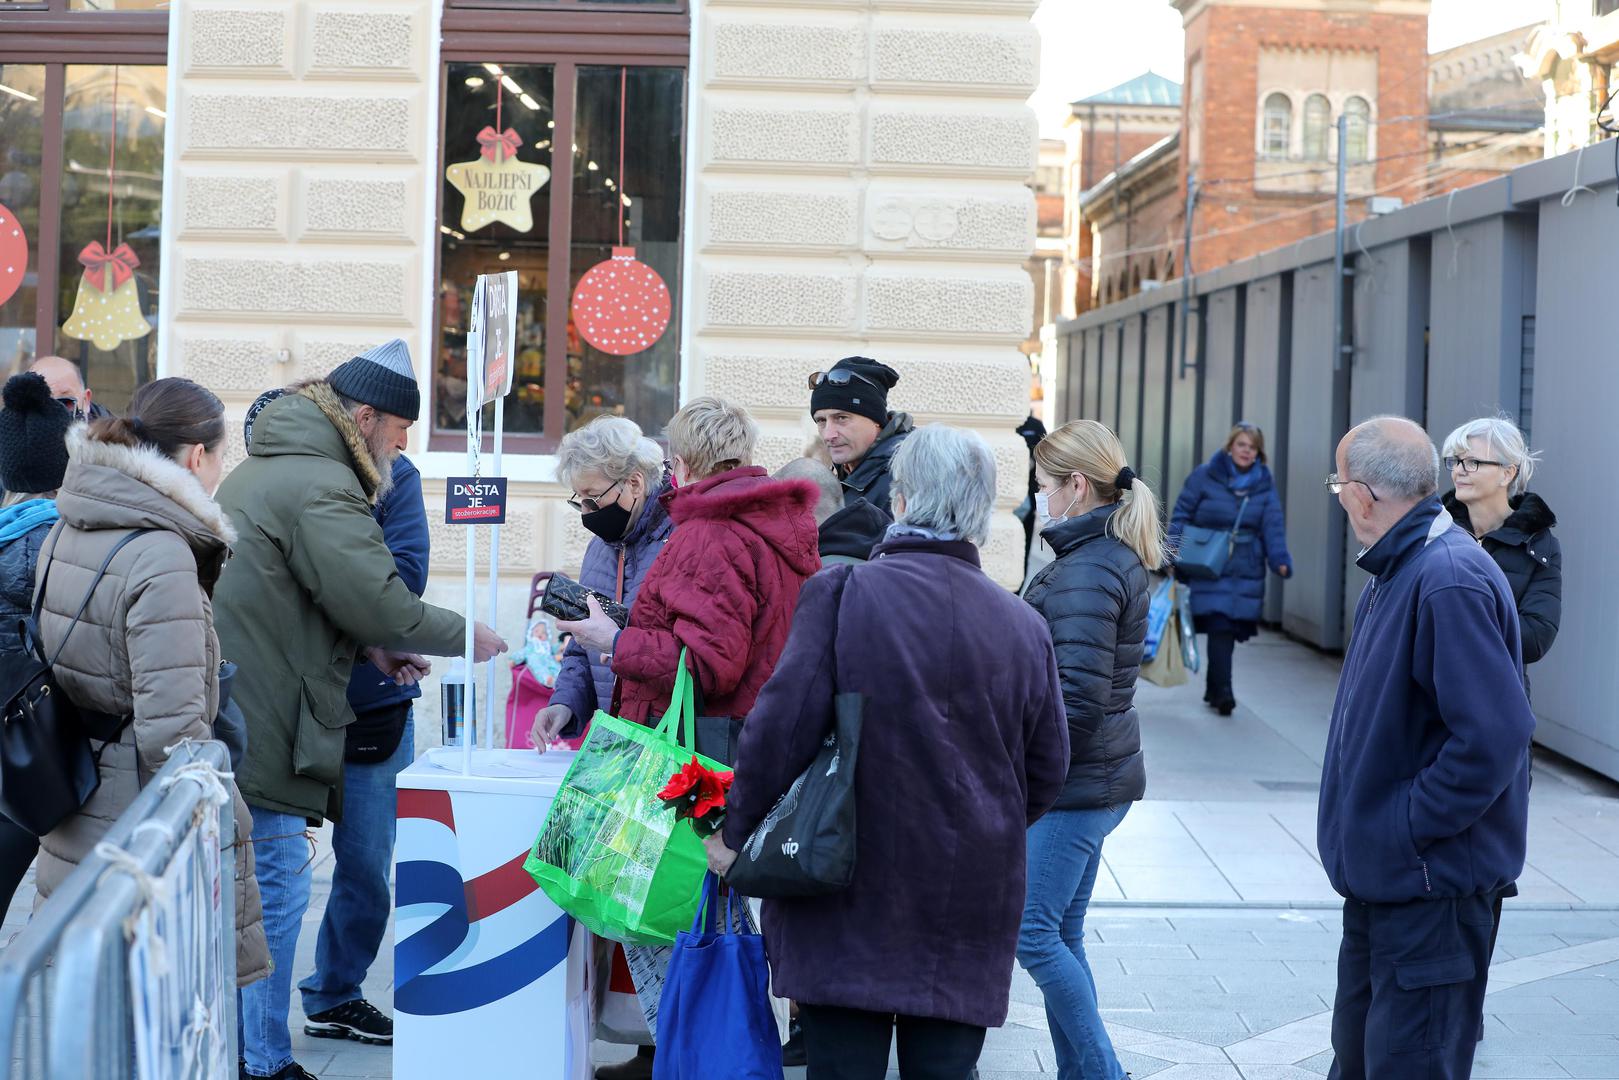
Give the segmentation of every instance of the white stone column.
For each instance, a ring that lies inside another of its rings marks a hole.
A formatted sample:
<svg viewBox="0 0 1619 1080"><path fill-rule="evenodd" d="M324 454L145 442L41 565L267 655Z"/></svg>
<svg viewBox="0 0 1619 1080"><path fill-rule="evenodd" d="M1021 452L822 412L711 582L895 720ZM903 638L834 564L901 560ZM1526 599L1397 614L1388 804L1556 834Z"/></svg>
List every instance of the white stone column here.
<svg viewBox="0 0 1619 1080"><path fill-rule="evenodd" d="M1033 287L1023 264L1033 250L1036 221L1030 178L1036 163L1038 124L1025 102L1038 79L1038 33L1028 21L1038 0L826 0L787 7L767 0L711 0L698 6L689 161L697 198L685 238L694 250L687 386L736 398L755 412L764 428L762 463L772 468L799 454L811 434L806 376L848 354L875 356L902 373L889 404L918 418L977 428L995 449L999 472L1000 513L985 558L986 570L1009 586L1021 580L1023 531L1010 512L1026 494L1027 450L1013 430L1028 413L1028 364L1016 346L1030 334Z"/></svg>

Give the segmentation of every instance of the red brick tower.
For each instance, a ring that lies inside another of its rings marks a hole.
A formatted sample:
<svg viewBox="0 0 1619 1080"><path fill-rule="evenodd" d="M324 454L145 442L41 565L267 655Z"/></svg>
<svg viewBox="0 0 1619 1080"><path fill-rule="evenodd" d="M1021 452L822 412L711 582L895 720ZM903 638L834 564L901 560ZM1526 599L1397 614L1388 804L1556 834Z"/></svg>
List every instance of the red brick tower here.
<svg viewBox="0 0 1619 1080"><path fill-rule="evenodd" d="M1183 206L1188 168L1196 171L1200 194L1194 222L1193 270L1213 268L1332 228L1336 177L1336 119L1350 117L1349 170L1350 221L1364 217L1366 197L1378 193L1409 198L1425 169L1427 147L1428 0L1170 0L1184 16L1186 44L1180 192Z"/></svg>

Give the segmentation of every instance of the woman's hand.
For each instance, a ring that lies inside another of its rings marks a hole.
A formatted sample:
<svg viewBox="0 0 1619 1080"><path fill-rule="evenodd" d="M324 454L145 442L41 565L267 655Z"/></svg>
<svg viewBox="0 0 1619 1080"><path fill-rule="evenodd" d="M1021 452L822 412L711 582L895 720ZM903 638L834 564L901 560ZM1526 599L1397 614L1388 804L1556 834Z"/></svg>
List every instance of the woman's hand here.
<svg viewBox="0 0 1619 1080"><path fill-rule="evenodd" d="M722 833L715 833L705 838L703 842L710 870L723 878L737 859L737 853L726 846Z"/></svg>
<svg viewBox="0 0 1619 1080"><path fill-rule="evenodd" d="M569 706L560 704L548 706L538 712L532 726L530 737L530 743L533 748L543 753L559 734L573 719L573 712Z"/></svg>
<svg viewBox="0 0 1619 1080"><path fill-rule="evenodd" d="M1290 578L1292 569L1291 565L1287 564L1283 564L1277 568L1277 574L1284 579Z"/></svg>
<svg viewBox="0 0 1619 1080"><path fill-rule="evenodd" d="M616 623L604 614L594 595L587 595L588 618L578 621L559 620L556 624L560 632L570 634L579 645L588 652L609 654L619 629Z"/></svg>

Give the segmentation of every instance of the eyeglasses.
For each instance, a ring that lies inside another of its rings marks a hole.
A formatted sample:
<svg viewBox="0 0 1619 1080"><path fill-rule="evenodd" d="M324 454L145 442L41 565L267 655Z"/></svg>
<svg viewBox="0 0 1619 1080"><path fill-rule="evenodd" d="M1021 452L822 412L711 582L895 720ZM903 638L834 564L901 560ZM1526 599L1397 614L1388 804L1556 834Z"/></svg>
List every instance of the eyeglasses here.
<svg viewBox="0 0 1619 1080"><path fill-rule="evenodd" d="M1340 493L1344 485L1352 483L1358 483L1365 487L1368 493L1374 502L1380 501L1374 490L1366 482L1348 478L1342 478L1336 473L1330 473L1325 480L1326 487L1334 496Z"/></svg>
<svg viewBox="0 0 1619 1080"><path fill-rule="evenodd" d="M1481 459L1450 457L1446 457L1443 462L1447 472L1453 472L1459 467L1464 475L1475 475L1481 465L1489 465L1503 468L1507 467L1506 463Z"/></svg>
<svg viewBox="0 0 1619 1080"><path fill-rule="evenodd" d="M851 370L842 368L812 373L808 378L807 382L810 389L815 389L824 382L832 385L841 386L849 384L852 380L857 379L880 391L884 390L880 385L871 379Z"/></svg>
<svg viewBox="0 0 1619 1080"><path fill-rule="evenodd" d="M63 406L69 413L75 417L82 417L83 415L77 399L72 397L60 397L55 399L57 403Z"/></svg>
<svg viewBox="0 0 1619 1080"><path fill-rule="evenodd" d="M600 510L613 490L621 485L624 481L620 480L615 482L599 495L595 496L581 496L575 495L567 500L568 505L580 513L594 513Z"/></svg>

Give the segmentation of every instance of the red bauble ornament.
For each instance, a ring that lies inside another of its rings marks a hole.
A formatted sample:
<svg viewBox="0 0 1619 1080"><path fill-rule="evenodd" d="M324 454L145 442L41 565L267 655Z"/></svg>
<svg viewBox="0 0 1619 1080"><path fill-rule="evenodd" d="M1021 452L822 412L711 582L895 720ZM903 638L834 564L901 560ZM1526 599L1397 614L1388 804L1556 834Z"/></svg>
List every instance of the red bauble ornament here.
<svg viewBox="0 0 1619 1080"><path fill-rule="evenodd" d="M671 318L672 304L667 286L655 270L635 259L635 248L614 246L610 259L592 266L578 281L572 300L572 312L578 331L587 342L602 352L617 356L629 356L651 348L666 331Z"/></svg>
<svg viewBox="0 0 1619 1080"><path fill-rule="evenodd" d="M5 204L0 204L0 304L4 304L19 290L24 278L28 258L27 238L22 226L13 212Z"/></svg>

